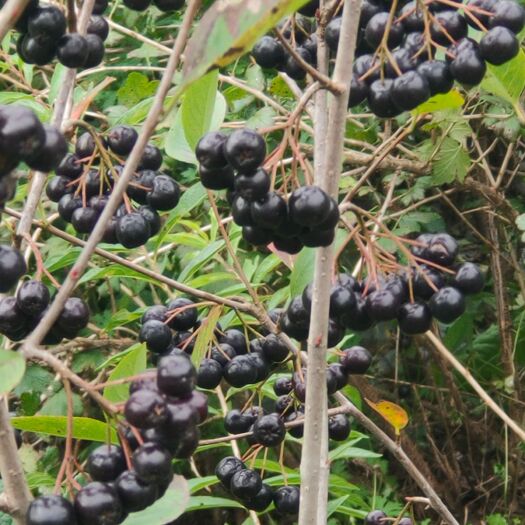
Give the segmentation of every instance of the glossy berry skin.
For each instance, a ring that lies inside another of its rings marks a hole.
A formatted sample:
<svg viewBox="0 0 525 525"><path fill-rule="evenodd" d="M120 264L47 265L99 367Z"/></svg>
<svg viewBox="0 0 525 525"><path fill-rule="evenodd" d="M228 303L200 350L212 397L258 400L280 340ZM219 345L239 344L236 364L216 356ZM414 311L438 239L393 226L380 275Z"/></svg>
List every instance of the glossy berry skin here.
<svg viewBox="0 0 525 525"><path fill-rule="evenodd" d="M164 397L157 391L144 389L134 392L127 401L124 408L124 414L128 422L135 427L144 429L158 427L166 421L167 415L167 409Z"/></svg>
<svg viewBox="0 0 525 525"><path fill-rule="evenodd" d="M204 135L197 144L195 154L200 164L206 168L211 169L216 169L224 167L227 162L224 152L224 146L228 137L223 133L219 131L211 131Z"/></svg>
<svg viewBox="0 0 525 525"><path fill-rule="evenodd" d="M233 328L227 330L219 336L219 342L222 343L228 344L234 348L237 355L239 355L247 353L248 344L247 341L246 336L243 331Z"/></svg>
<svg viewBox="0 0 525 525"><path fill-rule="evenodd" d="M25 260L18 250L7 246L0 245L0 293L4 293L10 290L27 271Z"/></svg>
<svg viewBox="0 0 525 525"><path fill-rule="evenodd" d="M87 29L87 34L94 34L98 36L101 40L105 41L109 34L109 25L104 17L98 15L94 15L90 17Z"/></svg>
<svg viewBox="0 0 525 525"><path fill-rule="evenodd" d="M515 34L508 28L501 26L495 26L482 36L479 44L481 57L490 64L501 65L515 57L519 51L519 42Z"/></svg>
<svg viewBox="0 0 525 525"><path fill-rule="evenodd" d="M75 297L70 297L66 302L62 311L57 320L57 323L59 327L72 330L79 331L86 327L89 321L89 317L90 315L88 306L82 299Z"/></svg>
<svg viewBox="0 0 525 525"><path fill-rule="evenodd" d="M158 170L162 165L163 160L161 151L155 145L151 144L147 144L142 155L141 159L139 163L138 169L143 170L147 169L150 170Z"/></svg>
<svg viewBox="0 0 525 525"><path fill-rule="evenodd" d="M281 66L285 57L285 51L281 43L277 40L269 36L264 36L258 41L257 41L252 50L252 54L256 62L260 67L269 69L272 68L277 68Z"/></svg>
<svg viewBox="0 0 525 525"><path fill-rule="evenodd" d="M196 371L190 359L184 354L179 355L172 355L161 357L157 366L157 383L160 391L167 395L174 396L183 396L191 393L195 386L196 380Z"/></svg>
<svg viewBox="0 0 525 525"><path fill-rule="evenodd" d="M11 296L4 296L0 301L0 330L2 333L13 332L18 332L24 330L27 321L27 317L17 306L15 297Z"/></svg>
<svg viewBox="0 0 525 525"><path fill-rule="evenodd" d="M127 470L121 473L117 479L115 485L120 499L126 512L137 512L142 510L153 504L157 497L157 487L152 484L146 484L139 478L135 472Z"/></svg>
<svg viewBox="0 0 525 525"><path fill-rule="evenodd" d="M466 86L474 86L479 84L482 80L486 71L486 64L478 51L471 49L465 49L457 53L450 65L451 72L455 80Z"/></svg>
<svg viewBox="0 0 525 525"><path fill-rule="evenodd" d="M184 5L184 0L153 0L153 2L158 9L164 12L169 12L181 9Z"/></svg>
<svg viewBox="0 0 525 525"><path fill-rule="evenodd" d="M219 344L217 347L213 347L210 355L211 359L216 361L223 367L232 359L237 355L233 347L228 344Z"/></svg>
<svg viewBox="0 0 525 525"><path fill-rule="evenodd" d="M75 33L71 33L63 36L58 43L57 54L57 58L62 65L71 68L79 68L83 66L88 56L88 44L83 36Z"/></svg>
<svg viewBox="0 0 525 525"><path fill-rule="evenodd" d="M389 18L389 12L379 12L370 19L367 24L365 30L365 38L367 43L374 49L380 44L386 29ZM393 22L390 27L390 31L388 35L387 43L390 48L394 48L401 44L404 34L404 29L402 23L397 22Z"/></svg>
<svg viewBox="0 0 525 525"><path fill-rule="evenodd" d="M41 314L47 307L50 300L50 296L48 288L41 281L31 280L23 283L18 290L16 298L16 303L18 308L27 315L34 316Z"/></svg>
<svg viewBox="0 0 525 525"><path fill-rule="evenodd" d="M325 31L325 39L327 44L329 48L332 52L336 52L338 47L339 38L340 34L342 17L336 17L331 20L327 25Z"/></svg>
<svg viewBox="0 0 525 525"><path fill-rule="evenodd" d="M146 343L148 350L155 353L162 353L167 351L172 339L172 333L170 328L163 322L156 320L150 320L142 325L139 336L139 340Z"/></svg>
<svg viewBox="0 0 525 525"><path fill-rule="evenodd" d="M367 514L365 518L365 525L383 525L387 522L383 519L387 518L387 516L383 511L379 510L374 510Z"/></svg>
<svg viewBox="0 0 525 525"><path fill-rule="evenodd" d="M31 15L28 21L28 34L33 37L51 37L56 41L66 32L66 20L62 11L54 6L47 6L45 7L39 7L32 16Z"/></svg>
<svg viewBox="0 0 525 525"><path fill-rule="evenodd" d="M126 461L122 449L115 445L111 445L103 444L89 454L87 462L87 470L94 481L108 482L113 481L126 469Z"/></svg>
<svg viewBox="0 0 525 525"><path fill-rule="evenodd" d="M231 480L235 473L246 469L245 464L239 459L233 456L229 456L222 459L217 465L215 470L215 474L224 487L229 489Z"/></svg>
<svg viewBox="0 0 525 525"><path fill-rule="evenodd" d="M240 434L248 431L255 422L259 414L259 411L249 409L243 412L237 409L232 409L226 414L224 421L225 430L232 434Z"/></svg>
<svg viewBox="0 0 525 525"><path fill-rule="evenodd" d="M272 232L269 230L254 226L244 226L242 229L242 236L245 241L256 246L265 246L269 244L273 239Z"/></svg>
<svg viewBox="0 0 525 525"><path fill-rule="evenodd" d="M268 378L270 374L270 366L263 354L257 352L248 355L249 359L251 360L252 364L256 371L256 382L262 381Z"/></svg>
<svg viewBox="0 0 525 525"><path fill-rule="evenodd" d="M93 13L97 15L100 15L104 13L108 6L108 0L95 0L94 8L93 9Z"/></svg>
<svg viewBox="0 0 525 525"><path fill-rule="evenodd" d="M405 303L399 308L398 315L398 322L400 330L404 333L410 335L420 334L425 332L430 329L432 322L432 315L430 310L426 303L417 301L413 303Z"/></svg>
<svg viewBox="0 0 525 525"><path fill-rule="evenodd" d="M132 212L130 213L118 218L116 228L116 235L120 244L129 249L136 248L145 244L149 238L151 233L150 227L148 222L139 212Z"/></svg>
<svg viewBox="0 0 525 525"><path fill-rule="evenodd" d="M96 144L92 136L89 132L85 132L78 136L75 146L75 155L80 159L84 159L92 155L96 148Z"/></svg>
<svg viewBox="0 0 525 525"><path fill-rule="evenodd" d="M150 6L151 2L151 0L124 0L124 5L130 9L136 11L140 12L144 11Z"/></svg>
<svg viewBox="0 0 525 525"><path fill-rule="evenodd" d="M118 155L125 156L129 154L133 148L138 138L138 133L133 127L125 125L120 125L111 129L107 137L107 142L110 149Z"/></svg>
<svg viewBox="0 0 525 525"><path fill-rule="evenodd" d="M26 516L26 521L27 525L76 525L77 522L73 507L69 501L58 495L45 495L34 499L30 504Z"/></svg>
<svg viewBox="0 0 525 525"><path fill-rule="evenodd" d="M243 129L234 131L228 138L224 145L223 151L228 163L235 169L241 173L249 174L261 166L264 161L266 154L266 146L263 137L255 131L250 129Z"/></svg>
<svg viewBox="0 0 525 525"><path fill-rule="evenodd" d="M448 93L453 88L453 78L448 65L445 61L433 60L431 61L426 61L418 66L417 71L422 77L426 79L431 95Z"/></svg>
<svg viewBox="0 0 525 525"><path fill-rule="evenodd" d="M224 379L232 386L239 388L250 384L254 384L257 380L257 372L253 366L250 356L246 355L242 355L238 356L235 356L232 360L228 361L224 367Z"/></svg>
<svg viewBox="0 0 525 525"><path fill-rule="evenodd" d="M369 294L367 298L367 310L370 317L375 321L387 321L396 318L400 302L397 295L390 290L386 289L380 289Z"/></svg>
<svg viewBox="0 0 525 525"><path fill-rule="evenodd" d="M247 499L242 502L248 509L253 510L257 512L262 512L272 503L273 497L273 493L271 488L267 485L263 483L262 487L258 493L252 498Z"/></svg>
<svg viewBox="0 0 525 525"><path fill-rule="evenodd" d="M330 417L328 422L329 428L329 438L335 441L345 441L349 437L351 429L349 418L346 414L339 414Z"/></svg>
<svg viewBox="0 0 525 525"><path fill-rule="evenodd" d="M22 106L15 105L13 106L0 106L0 142L4 151L15 152L21 159L30 158L36 154L44 146L46 138L45 129L36 115L32 110Z"/></svg>
<svg viewBox="0 0 525 525"><path fill-rule="evenodd" d="M293 388L292 380L288 377L278 377L275 382L273 388L276 395L281 396L289 394Z"/></svg>
<svg viewBox="0 0 525 525"><path fill-rule="evenodd" d="M162 447L154 443L145 443L134 451L132 458L132 465L138 476L142 480L147 483L159 483L171 477L172 473L172 462L171 457L168 451Z"/></svg>
<svg viewBox="0 0 525 525"><path fill-rule="evenodd" d="M259 168L248 175L243 175L241 174L236 176L234 182L234 189L237 195L242 197L250 202L256 201L260 199L264 199L267 195L271 186L271 179L268 173L263 168Z"/></svg>
<svg viewBox="0 0 525 525"><path fill-rule="evenodd" d="M37 154L26 159L27 164L30 168L44 172L48 172L51 171L57 167L67 153L67 143L62 133L54 126L45 124L44 126L45 134L45 140L43 146L39 149Z"/></svg>
<svg viewBox="0 0 525 525"><path fill-rule="evenodd" d="M340 362L344 370L348 374L365 374L368 370L372 361L372 356L368 350L360 346L354 346L344 351L344 355L340 357Z"/></svg>
<svg viewBox="0 0 525 525"><path fill-rule="evenodd" d="M298 514L299 510L300 496L300 491L298 487L294 486L285 486L275 489L273 499L276 508L280 513L293 515Z"/></svg>
<svg viewBox="0 0 525 525"><path fill-rule="evenodd" d="M336 390L340 390L346 386L348 378L343 366L339 363L333 363L328 366L327 376L329 372L331 376L332 375L335 380Z"/></svg>
<svg viewBox="0 0 525 525"><path fill-rule="evenodd" d="M330 317L338 317L350 312L355 308L356 302L356 298L354 292L347 287L339 285L332 288L330 296Z"/></svg>
<svg viewBox="0 0 525 525"><path fill-rule="evenodd" d="M459 251L458 243L453 237L445 233L441 233L433 236L431 239L425 252L425 257L431 261L442 266L449 266L453 264Z"/></svg>
<svg viewBox="0 0 525 525"><path fill-rule="evenodd" d="M196 325L198 317L198 313L196 308L191 306L194 302L186 298L178 298L168 302L168 311L169 309L168 317L170 318L169 325L172 329L179 331L183 331L192 329ZM175 314L174 310L182 309Z"/></svg>
<svg viewBox="0 0 525 525"><path fill-rule="evenodd" d="M260 475L256 472L245 468L244 470L240 470L234 473L230 481L230 491L234 496L244 500L255 497L262 488L262 481Z"/></svg>
<svg viewBox="0 0 525 525"><path fill-rule="evenodd" d="M108 484L94 481L85 486L76 494L74 506L76 515L79 525L116 525L121 522L123 511L121 502L115 489Z"/></svg>
<svg viewBox="0 0 525 525"><path fill-rule="evenodd" d="M434 286L438 290L446 284L442 274L433 268L421 265L412 280L413 289L415 296L427 300L435 293L435 291L428 282L429 280Z"/></svg>
<svg viewBox="0 0 525 525"><path fill-rule="evenodd" d="M283 70L289 77L297 81L300 81L306 78L306 71L300 63L292 56L288 55L284 63ZM314 58L310 52L304 47L298 47L296 50L297 53L303 61L311 65L315 64Z"/></svg>
<svg viewBox="0 0 525 525"><path fill-rule="evenodd" d="M280 444L284 439L286 431L282 420L278 414L269 414L261 417L254 422L253 431L254 437L258 443L266 447L274 447Z"/></svg>
<svg viewBox="0 0 525 525"><path fill-rule="evenodd" d="M87 34L85 38L88 46L88 52L86 60L83 67L86 68L92 68L98 66L103 60L105 51L104 46L104 42L98 35L94 34Z"/></svg>
<svg viewBox="0 0 525 525"><path fill-rule="evenodd" d="M430 89L427 80L421 75L415 71L408 71L395 79L392 88L392 96L395 104L402 110L409 111L415 108L430 98Z"/></svg>
<svg viewBox="0 0 525 525"><path fill-rule="evenodd" d="M473 294L481 292L483 290L485 283L485 279L478 265L469 262L465 262L459 267L453 280L453 285L465 294Z"/></svg>
<svg viewBox="0 0 525 525"><path fill-rule="evenodd" d="M330 211L330 197L320 188L316 186L303 186L292 193L288 202L290 218L296 224L306 227L313 227L320 224L327 218Z"/></svg>
<svg viewBox="0 0 525 525"><path fill-rule="evenodd" d="M393 83L393 79L375 80L370 86L368 96L368 104L372 112L379 117L384 118L388 118L396 116L400 111L394 103L392 95Z"/></svg>
<svg viewBox="0 0 525 525"><path fill-rule="evenodd" d="M438 320L446 324L451 323L459 317L465 312L466 306L464 295L457 289L451 286L442 288L432 296L429 302L429 306L433 316Z"/></svg>
<svg viewBox="0 0 525 525"><path fill-rule="evenodd" d="M414 525L412 519L408 517L404 517L399 521L399 525Z"/></svg>
<svg viewBox="0 0 525 525"><path fill-rule="evenodd" d="M432 24L430 29L433 40L439 44L445 46L449 45L454 41L459 40L467 35L467 30L468 28L466 20L458 11L452 10L444 10L434 15L434 21Z"/></svg>
<svg viewBox="0 0 525 525"><path fill-rule="evenodd" d="M525 10L520 4L511 0L505 0L496 2L493 11L493 16L489 18L489 27L503 26L509 29L516 34L520 32L525 25Z"/></svg>
<svg viewBox="0 0 525 525"><path fill-rule="evenodd" d="M274 362L282 362L288 357L289 353L289 349L284 343L278 336L274 334L270 334L264 339L263 344L263 353L267 360Z"/></svg>
<svg viewBox="0 0 525 525"><path fill-rule="evenodd" d="M199 421L199 415L196 410L188 403L183 400L175 400L167 403L167 419L162 429L169 439L178 440L188 428L195 427Z"/></svg>
<svg viewBox="0 0 525 525"><path fill-rule="evenodd" d="M223 369L220 363L213 359L203 359L197 372L197 386L206 389L213 389L217 387L222 379L223 375Z"/></svg>
<svg viewBox="0 0 525 525"><path fill-rule="evenodd" d="M208 168L203 165L199 165L199 173L201 184L208 189L215 190L232 189L234 186L234 171L227 163L226 165L218 168Z"/></svg>
<svg viewBox="0 0 525 525"><path fill-rule="evenodd" d="M154 178L151 191L148 193L146 199L148 204L153 208L160 211L167 211L175 208L179 201L180 197L180 188L174 179L167 175L160 175Z"/></svg>
<svg viewBox="0 0 525 525"><path fill-rule="evenodd" d="M278 229L281 224L285 221L287 214L287 207L286 202L281 195L275 192L270 192L261 199L256 201L251 204L251 216L256 226L266 229Z"/></svg>

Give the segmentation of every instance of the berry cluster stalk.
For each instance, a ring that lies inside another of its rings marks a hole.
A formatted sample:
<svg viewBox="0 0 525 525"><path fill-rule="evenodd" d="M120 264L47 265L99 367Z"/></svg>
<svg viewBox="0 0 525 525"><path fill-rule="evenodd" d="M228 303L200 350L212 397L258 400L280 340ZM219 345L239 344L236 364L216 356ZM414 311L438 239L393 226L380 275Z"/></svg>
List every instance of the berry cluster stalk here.
<svg viewBox="0 0 525 525"><path fill-rule="evenodd" d="M327 480L329 468L328 460L327 415L326 368L327 338L331 281L334 253L334 246L317 249L314 270L312 312L308 343L309 364L307 369L304 438L301 461L301 497L299 519L299 525L320 525L327 522ZM361 0L345 0L344 4L338 54L333 75L333 83L344 85L344 90L336 95L323 92L328 98L328 118L321 121L326 126L325 130L316 130L316 140L320 137L326 137L325 147L316 148L315 153L323 152L323 160L315 161L316 169L316 184L334 198L337 194L338 184L341 170L349 90L358 31L359 14L361 9ZM316 100L317 104L322 99L320 94Z"/></svg>

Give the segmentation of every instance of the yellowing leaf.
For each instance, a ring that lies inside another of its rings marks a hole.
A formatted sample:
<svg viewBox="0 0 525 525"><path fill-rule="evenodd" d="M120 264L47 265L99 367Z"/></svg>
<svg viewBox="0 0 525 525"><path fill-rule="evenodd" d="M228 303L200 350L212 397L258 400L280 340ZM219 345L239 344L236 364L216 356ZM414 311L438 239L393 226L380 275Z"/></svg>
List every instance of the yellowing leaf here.
<svg viewBox="0 0 525 525"><path fill-rule="evenodd" d="M388 423L394 427L396 435L400 435L400 431L408 425L409 417L407 413L403 408L396 404L391 402L382 400L375 403L366 398L365 399L368 405L381 415Z"/></svg>
<svg viewBox="0 0 525 525"><path fill-rule="evenodd" d="M448 109L460 108L464 102L464 98L457 89L453 89L445 94L437 94L413 110L414 115L418 115L438 111L442 111Z"/></svg>

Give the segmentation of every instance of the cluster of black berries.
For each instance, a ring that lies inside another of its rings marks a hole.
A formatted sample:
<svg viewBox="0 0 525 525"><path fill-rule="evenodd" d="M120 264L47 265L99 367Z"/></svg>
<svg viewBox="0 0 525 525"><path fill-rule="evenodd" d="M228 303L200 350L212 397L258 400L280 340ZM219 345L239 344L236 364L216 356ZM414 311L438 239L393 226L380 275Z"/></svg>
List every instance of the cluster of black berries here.
<svg viewBox="0 0 525 525"><path fill-rule="evenodd" d="M67 151L67 144L63 135L57 128L51 125L42 124L34 112L28 108L20 105L0 105L0 181L16 168L20 162L24 162L32 169L47 172L56 168L62 160ZM5 198L1 198L0 200L9 200L11 192L8 191ZM0 186L0 194L3 192Z"/></svg>
<svg viewBox="0 0 525 525"><path fill-rule="evenodd" d="M388 518L387 514L380 510L373 510L366 515L364 522L365 525L384 525L394 519L394 521L397 517ZM412 519L408 517L404 517L397 521L398 525L413 525Z"/></svg>
<svg viewBox="0 0 525 525"><path fill-rule="evenodd" d="M139 337L140 341L144 343L149 351L158 356L169 355L173 350L176 354L181 350L191 355L195 342L195 334L194 330L200 326L200 322L198 318L198 311L192 300L185 298L176 298L168 302L166 306L156 305L148 308L142 316Z"/></svg>
<svg viewBox="0 0 525 525"><path fill-rule="evenodd" d="M230 456L221 460L217 466L215 472L222 485L234 496L241 501L246 508L259 512L265 511L273 501L277 511L284 515L295 515L299 512L300 492L298 487L294 486L285 486L274 489L263 482L259 473L248 468L240 459Z"/></svg>
<svg viewBox="0 0 525 525"><path fill-rule="evenodd" d="M223 378L229 385L239 388L252 384L258 383L268 378L272 371L272 367L286 360L289 355L289 349L276 335L272 334L249 341L241 330L233 328L222 332L218 332L218 344L212 348L208 358L203 359L198 370L198 387L212 389L218 386Z"/></svg>
<svg viewBox="0 0 525 525"><path fill-rule="evenodd" d="M243 238L248 242L257 246L265 246L272 242L277 249L293 254L297 253L305 246L311 247L328 246L334 241L335 228L339 219L338 203L317 186L306 186L293 191L287 201L282 194L271 190L271 177L261 166L266 154L266 146L262 136L250 129L240 129L228 136L220 132L211 132L202 137L196 148L196 155L200 164L199 171L202 184L207 188L216 190L225 189L229 190L228 197L235 223L241 226Z"/></svg>
<svg viewBox="0 0 525 525"><path fill-rule="evenodd" d="M360 49L364 54L356 59L349 103L352 107L366 100L372 112L381 117L392 117L404 111L413 109L434 95L449 92L455 81L467 87L478 85L486 74L486 63L500 65L515 57L519 50L519 44L516 35L525 25L525 10L512 0L471 0L461 7L462 12L455 6L436 0L427 4L412 1L400 6L394 17L388 35L384 35L390 19L387 7L367 0L360 19L361 35ZM332 49L336 50L339 36L340 20L331 21L327 33L333 37L327 40ZM468 36L469 25L475 30L485 31L479 43ZM430 39L426 38L424 33L425 23L430 27ZM444 51L445 60L436 59L437 51ZM383 43L391 50L391 58L384 52Z"/></svg>
<svg viewBox="0 0 525 525"><path fill-rule="evenodd" d="M207 397L194 389L196 374L189 358L182 352L161 358L155 375L146 375L130 384L130 397L125 405L124 412L127 422L135 428L127 427L122 437L132 452L131 461L132 469L128 469L123 449L115 445L103 445L93 451L88 457L86 469L92 480L77 493L73 504L59 496L45 496L35 499L28 508L27 525L63 525L100 523L106 525L116 525L123 522L129 513L141 511L151 505L164 494L173 478L172 458L189 458L198 445L199 435L197 425L207 417Z"/></svg>
<svg viewBox="0 0 525 525"><path fill-rule="evenodd" d="M339 274L331 292L328 346L335 346L343 338L345 328L356 331L363 331L373 326L375 322L397 320L400 330L409 335L421 334L430 329L433 317L443 323L450 323L462 315L466 309L465 295L481 292L484 285L484 277L479 267L470 262L454 265L458 252L458 244L453 237L445 233L433 234L423 234L416 239L412 252L419 264L408 272L398 274L370 276L361 282L346 274ZM307 340L312 298L312 284L305 288L302 295L294 298L280 319L280 326L285 333L300 341Z"/></svg>
<svg viewBox="0 0 525 525"><path fill-rule="evenodd" d="M500 65L512 59L519 52L519 42L516 36L525 25L525 10L513 0L470 0L464 5L438 0L422 3L415 1L399 2L397 11L391 16L390 3L379 0L364 0L360 16L360 29L349 102L349 108L366 101L372 113L380 117L388 118L413 109L434 95L446 93L452 89L454 81L466 87L478 86L486 72L486 63ZM279 41L266 35L253 47L252 54L260 67L281 69L294 79L305 78L305 71L285 50ZM297 52L306 62L315 65L316 35L306 36L306 31L296 29L293 35ZM332 52L337 53L342 18L334 18L326 27L326 41ZM469 36L469 25L473 30L484 31L479 43ZM429 29L429 37L425 32L425 24Z"/></svg>
<svg viewBox="0 0 525 525"><path fill-rule="evenodd" d="M108 37L109 27L104 18L94 15L89 23L85 37L75 32L66 33L67 25L66 18L62 10L53 5L40 5L39 0L31 0L14 27L21 33L17 42L17 53L24 62L41 66L48 64L57 58L60 63L67 67L74 68L92 68L101 63L104 55L104 40Z"/></svg>
<svg viewBox="0 0 525 525"><path fill-rule="evenodd" d="M14 341L20 341L29 335L45 314L51 299L49 290L42 282L35 280L30 280L24 282L19 288L15 296L6 296L0 299L0 333ZM81 298L71 297L66 302L60 315L44 339L44 344L58 344L63 338L74 339L82 329L86 327L89 321L89 310L85 302ZM16 262L18 278L26 271L25 263L21 255L16 252L10 254L12 262ZM0 291L7 291L2 287ZM0 260L2 254L0 250Z"/></svg>
<svg viewBox="0 0 525 525"><path fill-rule="evenodd" d="M99 151L97 144L91 133L85 132L77 138L74 154L68 154L56 170L56 176L49 181L45 192L51 200L58 203L58 212L65 221L70 222L78 233L87 234L91 232L108 201L111 191L123 168L126 156L131 152L138 136L137 132L130 126L120 125L111 129L107 135L99 137L103 152ZM161 220L158 212L171 210L179 203L180 189L174 178L158 170L162 164L162 156L160 150L152 144L147 144L139 168L129 184L126 197L107 226L103 241L114 244L119 243L128 248L134 248L145 244L149 238L157 234L161 227ZM130 198L140 205L137 209L133 208ZM111 165L105 163L109 157ZM93 166L98 161L98 167Z"/></svg>

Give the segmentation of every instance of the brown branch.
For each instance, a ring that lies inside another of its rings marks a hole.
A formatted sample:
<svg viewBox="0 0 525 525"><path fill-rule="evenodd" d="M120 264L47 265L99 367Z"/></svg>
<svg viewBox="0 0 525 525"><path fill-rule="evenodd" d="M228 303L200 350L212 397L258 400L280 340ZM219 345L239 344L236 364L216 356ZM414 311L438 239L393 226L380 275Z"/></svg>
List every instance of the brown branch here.
<svg viewBox="0 0 525 525"><path fill-rule="evenodd" d="M7 403L7 399L0 397L0 470L4 487L3 500L5 511L12 515L15 525L24 525L26 512L32 497L25 479L23 468L18 455L16 442L12 426L10 424Z"/></svg>
<svg viewBox="0 0 525 525"><path fill-rule="evenodd" d="M22 14L29 2L29 0L7 0L7 1L0 10L0 41L2 41L6 35L9 30L14 26L18 19Z"/></svg>

